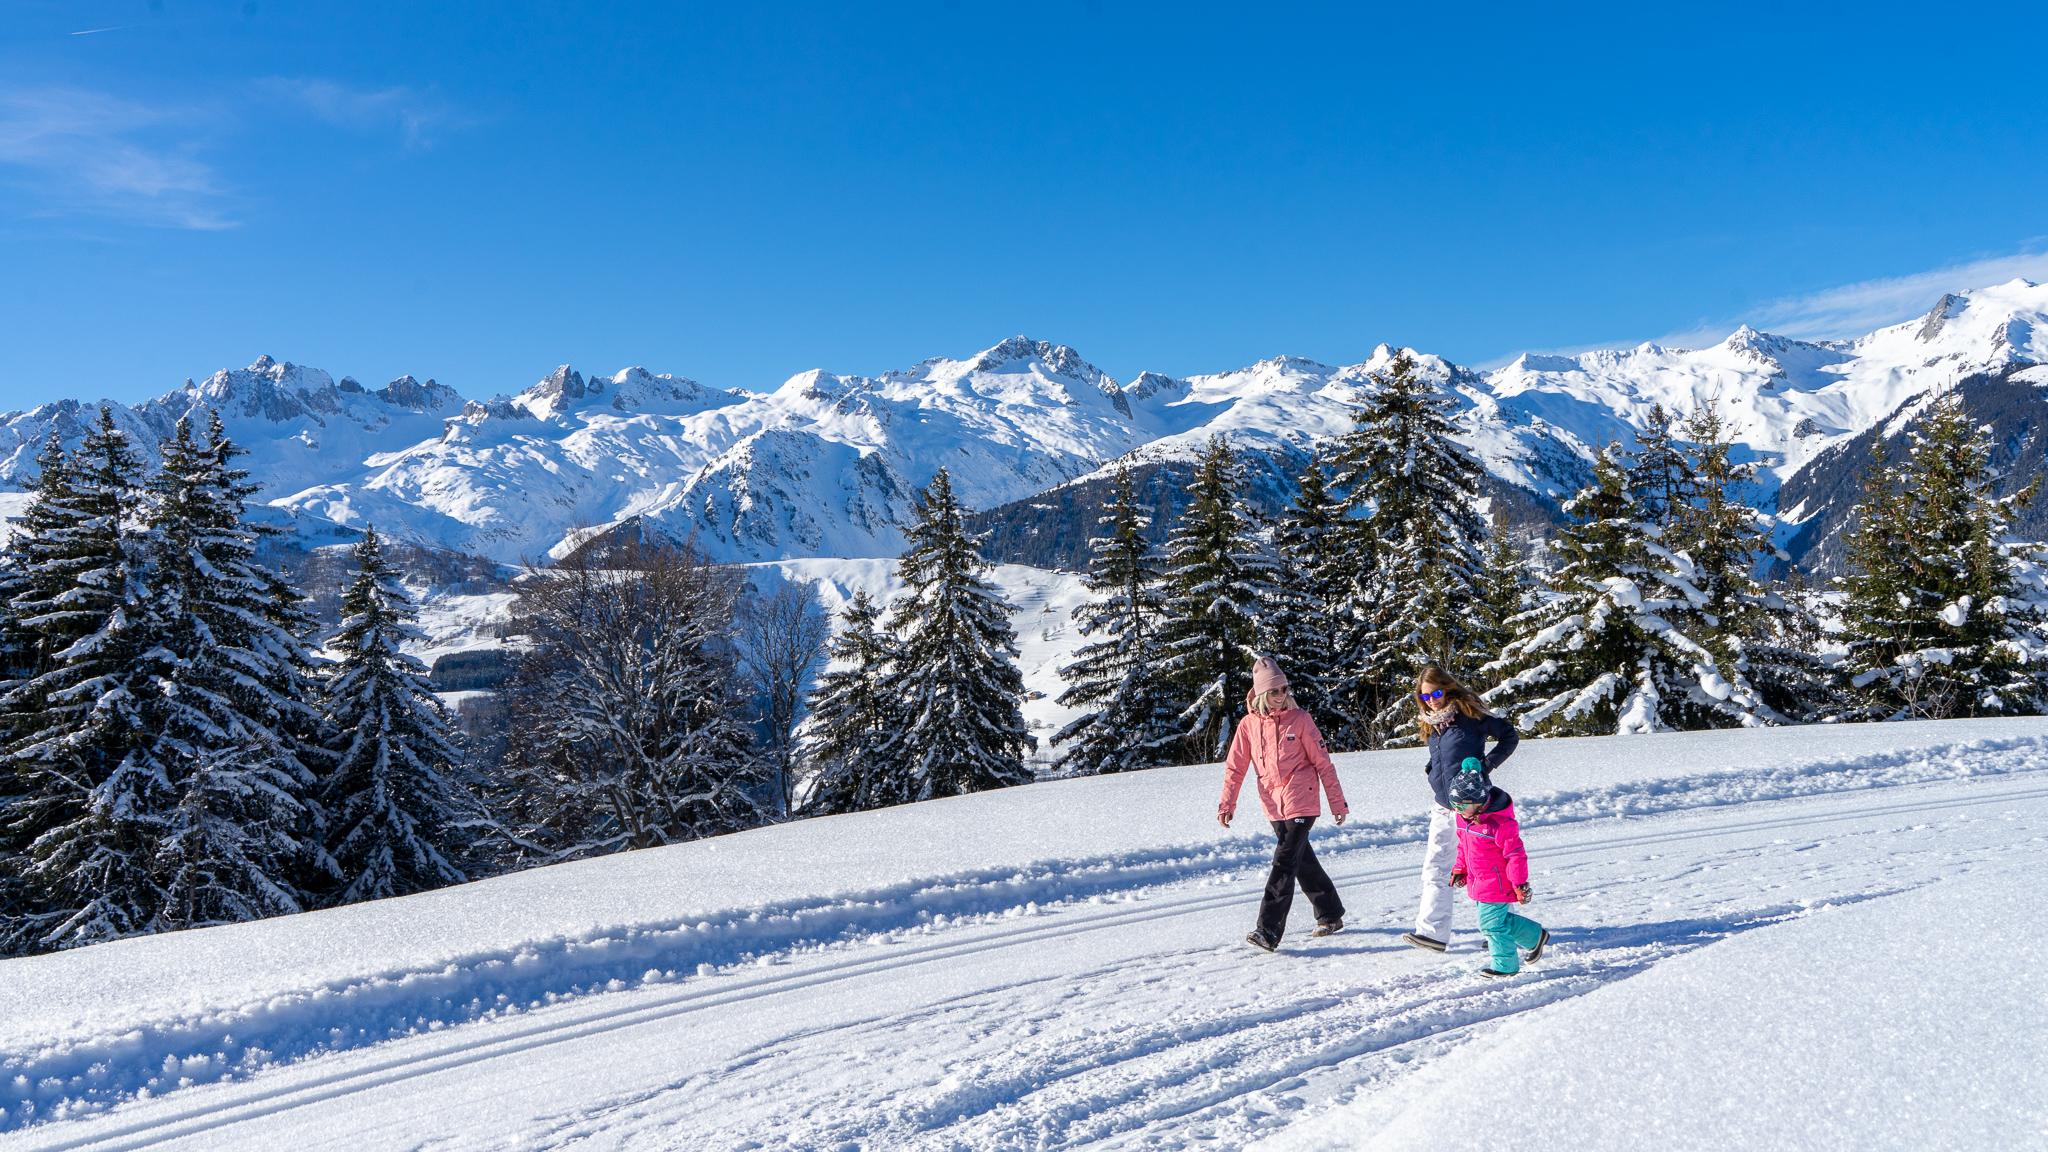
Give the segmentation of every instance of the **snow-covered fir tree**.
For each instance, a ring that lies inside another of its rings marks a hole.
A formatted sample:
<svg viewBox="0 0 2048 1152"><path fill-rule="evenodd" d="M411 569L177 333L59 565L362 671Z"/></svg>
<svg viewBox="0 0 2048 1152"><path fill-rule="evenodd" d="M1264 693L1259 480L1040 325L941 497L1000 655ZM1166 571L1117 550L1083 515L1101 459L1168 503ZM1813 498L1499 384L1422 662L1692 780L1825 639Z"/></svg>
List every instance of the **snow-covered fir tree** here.
<svg viewBox="0 0 2048 1152"><path fill-rule="evenodd" d="M326 711L339 742L334 766L320 793L328 816L328 850L340 875L339 903L409 894L465 880L460 860L479 819L473 801L463 793L458 773L462 757L445 711L429 684L427 668L402 645L421 639L414 603L385 558L374 528L368 528L352 550L354 574L343 596L341 628L329 645L339 658L325 687Z"/></svg>
<svg viewBox="0 0 2048 1152"><path fill-rule="evenodd" d="M1361 719L1349 711L1356 697L1346 690L1352 677L1343 659L1357 641L1355 583L1358 574L1352 551L1356 543L1338 502L1329 491L1325 462L1316 457L1301 476L1297 494L1274 525L1274 546L1285 578L1278 580L1266 613L1275 619L1271 650L1284 661L1295 699L1316 718L1319 729L1336 741L1357 730Z"/></svg>
<svg viewBox="0 0 2048 1152"><path fill-rule="evenodd" d="M1186 761L1197 762L1221 758L1250 684L1251 666L1269 635L1262 625L1262 607L1274 599L1276 561L1259 536L1256 514L1243 502L1245 478L1242 464L1223 437L1211 437L1187 489L1190 500L1169 535L1166 560L1166 623L1162 636L1160 673L1174 689Z"/></svg>
<svg viewBox="0 0 2048 1152"><path fill-rule="evenodd" d="M2030 690L2035 694L2030 706L2035 713L2048 713L2048 542L2011 540L2000 546L2010 565L2011 583L2002 604L1997 605L2009 629L2009 654L2018 670L2032 682L2021 691Z"/></svg>
<svg viewBox="0 0 2048 1152"><path fill-rule="evenodd" d="M1932 718L2039 713L2047 706L2041 672L2029 659L2031 622L2017 593L2015 555L2008 539L2015 504L2031 498L2034 486L2002 498L1983 431L1971 424L1956 393L1946 392L1931 400L1904 461L1894 464L1878 445L1849 537L1844 618L1849 663L1863 714L1873 718Z"/></svg>
<svg viewBox="0 0 2048 1152"><path fill-rule="evenodd" d="M916 500L916 520L906 531L908 546L897 567L906 589L893 608L891 624L899 652L893 683L904 717L889 752L906 770L907 793L893 798L898 802L964 794L1028 782L1032 777L1022 758L1036 746L1021 714L1023 685L1007 601L986 575L991 566L977 551L977 540L966 531L965 512L953 493L949 474L943 467Z"/></svg>
<svg viewBox="0 0 2048 1152"><path fill-rule="evenodd" d="M1783 575L1768 592L1780 606L1763 616L1759 630L1746 644L1746 677L1761 701L1786 722L1800 724L1836 720L1855 712L1854 700L1839 660L1838 646L1823 625L1823 617L1833 614L1829 604L1798 569L1788 566Z"/></svg>
<svg viewBox="0 0 2048 1152"><path fill-rule="evenodd" d="M181 929L295 912L307 901L300 884L324 862L311 803L313 747L304 740L316 727L306 638L281 624L280 577L255 561L259 535L246 519L246 502L257 489L234 461L244 453L212 416L205 444L195 440L189 420L178 420L152 483L145 517L154 631L173 664L150 708L153 731L179 797L157 854L167 899L155 929Z"/></svg>
<svg viewBox="0 0 2048 1152"><path fill-rule="evenodd" d="M901 723L899 694L890 686L898 652L883 623L883 606L864 591L855 592L842 611L840 629L828 647L829 665L819 676L811 694L798 748L806 771L804 810L820 815L886 807L914 790L904 765L895 757L891 739Z"/></svg>
<svg viewBox="0 0 2048 1152"><path fill-rule="evenodd" d="M1559 559L1541 603L1512 620L1517 637L1483 674L1494 685L1485 698L1526 730L1547 735L1594 735L1759 724L1762 706L1749 689L1729 682L1708 649L1682 633L1673 621L1697 610L1703 596L1691 583L1692 564L1657 545L1628 486L1627 457L1612 447L1596 460L1593 482L1565 505L1574 522L1561 531L1555 544Z"/></svg>
<svg viewBox="0 0 2048 1152"><path fill-rule="evenodd" d="M23 626L14 602L31 588L23 546L40 539L39 530L46 530L58 511L46 494L64 491L66 459L60 440L53 433L37 457L37 472L28 485L30 499L23 516L13 520L14 534L0 550L0 753L12 746L16 732L32 718L8 714L6 706L18 687L39 673L41 660L34 632ZM0 956L20 948L14 929L30 916L25 874L33 829L29 827L24 807L30 781L17 773L15 764L0 758Z"/></svg>
<svg viewBox="0 0 2048 1152"><path fill-rule="evenodd" d="M281 627L270 604L276 578L255 561L257 536L245 522L245 501L256 489L232 462L241 453L214 419L206 443L197 442L187 418L161 446L161 466L150 482L144 526L149 559L148 612L155 646L150 659L163 661L163 673L144 700L150 735L177 797L154 855L165 898L152 931L230 923L301 910L308 856L319 857L319 845L308 841L318 825L306 804L314 780L293 734L308 728L313 710L304 673L312 661L302 639Z"/></svg>
<svg viewBox="0 0 2048 1152"><path fill-rule="evenodd" d="M1355 427L1340 437L1332 455L1334 484L1364 540L1354 555L1367 564L1359 584L1358 613L1365 623L1358 646L1346 658L1371 697L1371 743L1413 739L1411 690L1415 674L1426 664L1438 665L1468 677L1488 658L1482 624L1473 608L1484 599L1480 546L1486 533L1475 503L1484 471L1452 437L1455 403L1417 370L1415 360L1404 350L1374 375L1375 388L1354 415Z"/></svg>
<svg viewBox="0 0 2048 1152"><path fill-rule="evenodd" d="M1679 614L1685 632L1712 652L1725 678L1762 704L1756 711L1762 719L1811 721L1835 714L1841 707L1833 673L1813 648L1795 648L1792 638L1806 631L1809 623L1796 617L1806 606L1785 598L1757 575L1761 566L1790 560L1771 542L1769 518L1742 500L1743 490L1754 482L1757 465L1736 460L1731 431L1711 398L1687 416L1679 428L1677 479L1668 488L1648 487L1653 499L1675 498L1679 502L1667 506L1660 539L1692 563L1691 583L1702 595L1697 609Z"/></svg>
<svg viewBox="0 0 2048 1152"><path fill-rule="evenodd" d="M1635 446L1631 454L1627 483L1630 495L1645 522L1660 529L1668 527L1692 504L1696 491L1695 462L1680 439L1676 417L1660 403L1654 403L1644 419L1644 426L1634 433Z"/></svg>
<svg viewBox="0 0 2048 1152"><path fill-rule="evenodd" d="M1513 620L1528 608L1533 586L1527 572L1527 559L1504 520L1496 515L1482 555L1483 573L1481 588L1480 613L1483 640L1480 650L1498 656L1514 638Z"/></svg>
<svg viewBox="0 0 2048 1152"><path fill-rule="evenodd" d="M1740 499L1740 488L1754 481L1756 464L1736 461L1730 431L1711 399L1693 411L1682 424L1681 481L1685 486L1677 503L1667 508L1659 538L1671 551L1682 552L1692 562L1692 583L1700 593L1698 640L1712 651L1725 668L1739 669L1744 662L1745 643L1761 631L1765 616L1782 607L1755 576L1760 562L1780 556L1769 537L1769 522L1764 515ZM1646 516L1655 516L1656 508L1645 508Z"/></svg>
<svg viewBox="0 0 2048 1152"><path fill-rule="evenodd" d="M1172 763L1177 758L1180 738L1172 689L1158 670L1165 607L1162 562L1145 535L1151 519L1139 508L1129 464L1119 464L1113 476L1111 506L1098 522L1105 532L1090 539L1091 563L1084 585L1094 597L1073 611L1081 635L1090 639L1059 672L1067 686L1057 701L1065 708L1087 709L1053 738L1060 751L1054 770L1069 774L1099 774Z"/></svg>
<svg viewBox="0 0 2048 1152"><path fill-rule="evenodd" d="M176 797L170 774L157 751L145 707L157 681L168 673L150 633L143 543L132 516L141 498L142 464L109 410L102 407L94 427L53 478L46 475L33 495L23 526L11 544L27 580L10 605L36 654L34 674L14 684L3 703L13 729L4 760L19 789L11 817L27 852L21 871L25 914L15 923L15 948L37 950L82 946L145 931L165 904L153 855Z"/></svg>

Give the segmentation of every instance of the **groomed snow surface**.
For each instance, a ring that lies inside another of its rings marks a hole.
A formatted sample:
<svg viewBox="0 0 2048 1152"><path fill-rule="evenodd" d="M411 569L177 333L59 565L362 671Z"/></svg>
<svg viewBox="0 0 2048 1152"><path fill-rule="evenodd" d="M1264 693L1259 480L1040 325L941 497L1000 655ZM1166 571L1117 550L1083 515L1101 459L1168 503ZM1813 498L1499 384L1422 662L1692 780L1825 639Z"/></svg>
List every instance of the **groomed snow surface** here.
<svg viewBox="0 0 2048 1152"><path fill-rule="evenodd" d="M1304 900L1278 956L1245 946L1271 835L1249 812L1227 833L1212 822L1219 772L1211 766L1056 782L545 869L404 899L0 964L0 1148L644 1148L680 1149L1345 1148L1991 1148L2048 1146L2043 961L2033 894L2048 838L2048 722L2003 720L1526 742L1497 779L1517 796L1552 954L1511 981L1486 982L1468 909L1449 955L1418 953L1397 941L1413 912L1426 795L1415 751L1338 758L1357 819L1314 837L1351 914L1343 935L1310 941Z"/></svg>

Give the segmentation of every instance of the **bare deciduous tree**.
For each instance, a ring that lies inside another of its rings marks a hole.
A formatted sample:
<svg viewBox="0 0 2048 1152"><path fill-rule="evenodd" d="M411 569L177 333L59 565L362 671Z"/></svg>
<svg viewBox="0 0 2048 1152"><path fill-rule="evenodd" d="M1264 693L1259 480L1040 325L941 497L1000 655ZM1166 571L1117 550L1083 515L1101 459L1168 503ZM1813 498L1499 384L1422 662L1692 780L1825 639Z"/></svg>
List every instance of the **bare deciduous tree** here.
<svg viewBox="0 0 2048 1152"><path fill-rule="evenodd" d="M790 816L793 804L793 766L795 758L795 729L808 686L830 638L830 620L820 608L815 583L790 581L778 585L772 593L744 600L738 616L742 667L761 695L761 721L767 732L767 752L778 781L783 817Z"/></svg>
<svg viewBox="0 0 2048 1152"><path fill-rule="evenodd" d="M732 641L735 610L744 584L735 569L710 562L688 547L632 540L603 551L583 549L549 569L528 569L514 613L532 642L511 685L502 811L523 858L559 860L678 842L760 823L761 764L743 720L744 693Z"/></svg>

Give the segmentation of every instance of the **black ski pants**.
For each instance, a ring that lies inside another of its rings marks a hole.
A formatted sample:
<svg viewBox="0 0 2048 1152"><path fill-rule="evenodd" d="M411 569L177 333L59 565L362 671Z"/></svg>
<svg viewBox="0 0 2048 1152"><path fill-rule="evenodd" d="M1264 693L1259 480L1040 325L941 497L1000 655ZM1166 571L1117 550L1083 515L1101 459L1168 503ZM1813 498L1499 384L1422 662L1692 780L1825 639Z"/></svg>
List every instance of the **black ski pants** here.
<svg viewBox="0 0 2048 1152"><path fill-rule="evenodd" d="M1310 832L1316 817L1302 817L1271 823L1278 839L1259 915L1258 928L1265 936L1276 943L1282 938L1297 884L1310 901L1318 923L1340 920L1345 911L1332 882L1318 860L1310 843Z"/></svg>

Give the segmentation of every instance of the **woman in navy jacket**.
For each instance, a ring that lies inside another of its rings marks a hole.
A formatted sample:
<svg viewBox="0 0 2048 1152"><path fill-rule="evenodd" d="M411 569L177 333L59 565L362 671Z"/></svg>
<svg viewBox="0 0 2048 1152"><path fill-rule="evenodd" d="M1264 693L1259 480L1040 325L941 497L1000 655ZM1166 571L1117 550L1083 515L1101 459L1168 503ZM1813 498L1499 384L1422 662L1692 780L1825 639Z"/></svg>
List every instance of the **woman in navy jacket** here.
<svg viewBox="0 0 2048 1152"><path fill-rule="evenodd" d="M1432 665L1422 670L1417 683L1418 731L1430 752L1426 771L1434 795L1427 847L1421 875L1421 899L1414 930L1402 938L1415 947L1444 952L1450 940L1453 904L1450 880L1457 854L1457 827L1448 788L1468 757L1480 760L1490 785L1492 772L1513 753L1520 739L1512 723L1487 711L1479 698L1442 668ZM1502 789L1491 787L1484 811L1498 811L1512 801Z"/></svg>

